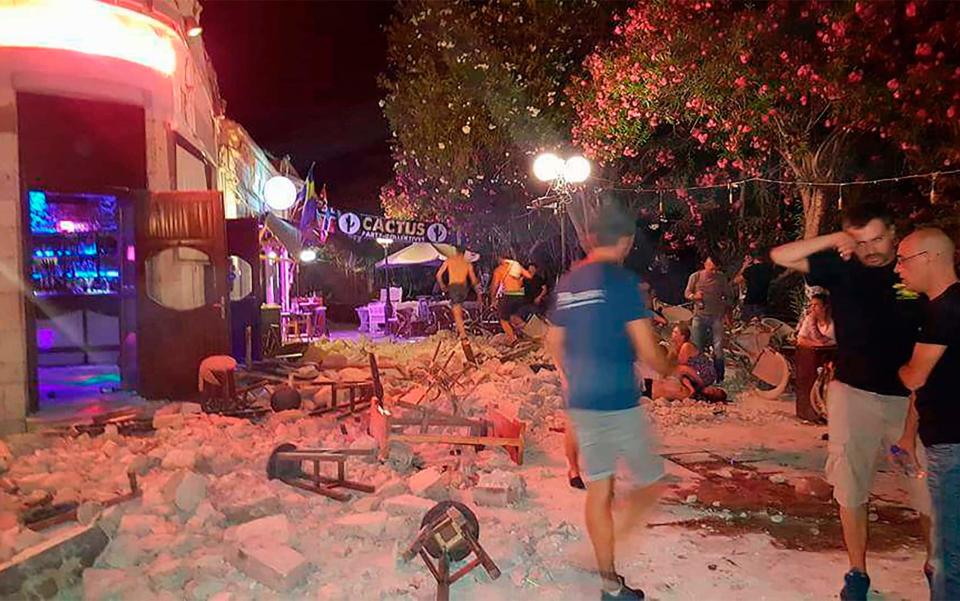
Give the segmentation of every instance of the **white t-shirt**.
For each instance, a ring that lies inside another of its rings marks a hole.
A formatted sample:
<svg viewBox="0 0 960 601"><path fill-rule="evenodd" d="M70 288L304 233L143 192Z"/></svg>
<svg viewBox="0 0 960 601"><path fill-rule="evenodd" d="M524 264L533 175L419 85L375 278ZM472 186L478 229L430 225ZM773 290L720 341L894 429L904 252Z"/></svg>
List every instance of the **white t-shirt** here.
<svg viewBox="0 0 960 601"><path fill-rule="evenodd" d="M835 328L833 320L828 325L818 324L812 314L807 314L802 321L798 331L798 338L803 337L818 341L823 346L836 345Z"/></svg>

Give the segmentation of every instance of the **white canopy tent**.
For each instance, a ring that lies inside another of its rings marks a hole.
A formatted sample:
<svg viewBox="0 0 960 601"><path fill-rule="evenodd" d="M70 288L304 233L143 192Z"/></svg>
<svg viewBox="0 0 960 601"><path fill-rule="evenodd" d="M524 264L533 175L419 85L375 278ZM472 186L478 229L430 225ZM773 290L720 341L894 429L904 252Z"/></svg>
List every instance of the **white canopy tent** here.
<svg viewBox="0 0 960 601"><path fill-rule="evenodd" d="M410 245L390 255L385 259L376 263L376 268L394 268L410 266L439 266L449 257L455 255L455 247L451 245L422 242L410 244ZM480 259L478 254L468 250L464 252L468 261L472 263Z"/></svg>

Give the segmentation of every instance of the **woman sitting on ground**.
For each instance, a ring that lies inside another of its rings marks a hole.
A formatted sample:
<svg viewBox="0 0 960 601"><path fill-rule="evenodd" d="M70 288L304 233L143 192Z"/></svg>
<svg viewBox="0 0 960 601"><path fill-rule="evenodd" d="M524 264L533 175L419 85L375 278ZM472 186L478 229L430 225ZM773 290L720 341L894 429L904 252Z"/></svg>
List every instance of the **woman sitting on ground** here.
<svg viewBox="0 0 960 601"><path fill-rule="evenodd" d="M711 358L700 350L691 340L691 332L689 327L682 323L673 328L671 335L671 343L668 356L677 362L676 379L655 380L652 384L653 398L666 398L672 400L678 400L691 397L704 400L721 401L727 399L723 391L712 386L716 381L716 372Z"/></svg>
<svg viewBox="0 0 960 601"><path fill-rule="evenodd" d="M832 316L829 295L823 293L819 293L812 296L805 315L798 329L797 343L799 347L816 348L836 346L835 328Z"/></svg>

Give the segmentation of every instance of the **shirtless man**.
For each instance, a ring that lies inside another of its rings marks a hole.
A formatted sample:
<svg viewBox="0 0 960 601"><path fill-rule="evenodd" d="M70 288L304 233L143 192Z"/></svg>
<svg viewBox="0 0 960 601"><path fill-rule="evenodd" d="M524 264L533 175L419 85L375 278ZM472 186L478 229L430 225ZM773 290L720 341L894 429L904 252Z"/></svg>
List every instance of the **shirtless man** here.
<svg viewBox="0 0 960 601"><path fill-rule="evenodd" d="M503 256L491 279L490 295L491 303L496 305L498 293L502 293L498 306L499 321L507 338L508 345L516 342L517 336L510 322L512 316L518 315L525 302L524 287L524 280L532 277L531 273L522 267L520 263L507 257Z"/></svg>
<svg viewBox="0 0 960 601"><path fill-rule="evenodd" d="M466 258L462 248L457 247L453 256L447 258L436 274L436 280L443 291L448 294L451 304L457 331L461 341L467 338L464 324L462 303L466 300L470 289L469 282L475 290L479 287L478 280L472 265ZM448 284L444 284L443 277L444 272L448 277Z"/></svg>

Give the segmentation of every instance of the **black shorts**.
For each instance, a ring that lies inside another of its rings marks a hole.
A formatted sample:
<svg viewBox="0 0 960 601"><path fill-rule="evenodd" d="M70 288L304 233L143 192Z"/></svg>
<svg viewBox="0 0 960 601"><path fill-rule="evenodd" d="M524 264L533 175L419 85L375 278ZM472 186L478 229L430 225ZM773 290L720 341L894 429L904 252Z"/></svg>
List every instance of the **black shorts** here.
<svg viewBox="0 0 960 601"><path fill-rule="evenodd" d="M499 318L504 321L508 321L512 316L520 314L521 310L526 303L526 298L522 295L505 295L500 298L498 309Z"/></svg>
<svg viewBox="0 0 960 601"><path fill-rule="evenodd" d="M451 284L448 288L447 294L451 303L455 305L461 304L466 300L470 290L466 284Z"/></svg>

